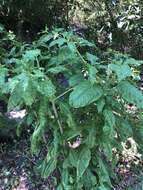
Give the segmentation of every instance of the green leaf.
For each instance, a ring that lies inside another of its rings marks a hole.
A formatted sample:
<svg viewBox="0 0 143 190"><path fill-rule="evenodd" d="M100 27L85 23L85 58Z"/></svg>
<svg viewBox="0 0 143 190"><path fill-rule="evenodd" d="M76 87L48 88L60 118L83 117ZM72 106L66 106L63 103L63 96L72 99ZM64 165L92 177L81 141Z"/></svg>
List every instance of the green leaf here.
<svg viewBox="0 0 143 190"><path fill-rule="evenodd" d="M49 98L51 98L55 95L56 91L55 87L50 79L45 80L41 81L37 87L39 92L43 95L44 95Z"/></svg>
<svg viewBox="0 0 143 190"><path fill-rule="evenodd" d="M73 130L74 129L66 131L65 130L64 137L66 140L70 140L80 135L81 135L81 131L76 129L76 128Z"/></svg>
<svg viewBox="0 0 143 190"><path fill-rule="evenodd" d="M67 189L68 185L69 178L68 169L64 169L63 171L62 169L62 182L64 189Z"/></svg>
<svg viewBox="0 0 143 190"><path fill-rule="evenodd" d="M121 138L123 142L127 140L127 138L132 137L133 133L131 124L128 122L128 120L120 118L118 118L117 121L117 129L116 129Z"/></svg>
<svg viewBox="0 0 143 190"><path fill-rule="evenodd" d="M136 60L133 58L127 58L125 61L126 64L133 66L139 66L143 64L143 61L141 60Z"/></svg>
<svg viewBox="0 0 143 190"><path fill-rule="evenodd" d="M103 91L100 86L96 85L97 84L92 85L89 81L85 81L76 86L75 87L73 91L70 95L69 100L70 105L75 108L83 107L92 103L95 101L96 101L102 96L103 92Z"/></svg>
<svg viewBox="0 0 143 190"><path fill-rule="evenodd" d="M138 148L141 154L143 154L143 140L142 142L143 136L143 121L138 122L134 127L133 125L133 137L135 141L138 145Z"/></svg>
<svg viewBox="0 0 143 190"><path fill-rule="evenodd" d="M101 113L105 105L105 99L102 98L98 100L97 103L97 107L98 113Z"/></svg>
<svg viewBox="0 0 143 190"><path fill-rule="evenodd" d="M72 75L74 76L70 77L69 81L69 85L72 86L78 85L80 82L84 81L84 76L81 74L75 74L77 75Z"/></svg>
<svg viewBox="0 0 143 190"><path fill-rule="evenodd" d="M6 75L8 72L8 70L4 67L0 66L0 87L2 87L5 83L5 79Z"/></svg>
<svg viewBox="0 0 143 190"><path fill-rule="evenodd" d="M89 133L87 137L85 142L89 148L93 148L95 146L96 142L96 131L93 125L92 125L90 129L89 128Z"/></svg>
<svg viewBox="0 0 143 190"><path fill-rule="evenodd" d="M61 184L59 184L59 187L58 185L57 190L64 190Z"/></svg>
<svg viewBox="0 0 143 190"><path fill-rule="evenodd" d="M55 66L57 67L53 67L49 69L48 68L48 72L50 72L54 74L57 74L68 70L63 66Z"/></svg>
<svg viewBox="0 0 143 190"><path fill-rule="evenodd" d="M38 56L41 55L41 51L38 49L34 49L36 50L26 50L25 55L24 53L23 58L27 61L35 61Z"/></svg>
<svg viewBox="0 0 143 190"><path fill-rule="evenodd" d="M79 38L80 41L79 42L80 46L86 46L91 47L95 47L95 44L92 43L85 39L81 38Z"/></svg>
<svg viewBox="0 0 143 190"><path fill-rule="evenodd" d="M111 159L112 161L112 148L109 138L108 141L107 141L103 143L104 153L110 161Z"/></svg>
<svg viewBox="0 0 143 190"><path fill-rule="evenodd" d="M49 35L45 34L46 35L42 35L40 38L38 42L41 43L45 43L52 39L53 36L50 34Z"/></svg>
<svg viewBox="0 0 143 190"><path fill-rule="evenodd" d="M77 50L75 43L71 42L67 42L69 43L67 44L69 48L72 52L76 52Z"/></svg>
<svg viewBox="0 0 143 190"><path fill-rule="evenodd" d="M49 46L50 47L57 45L60 47L61 46L65 43L66 43L66 39L64 38L61 38L57 39L51 42Z"/></svg>
<svg viewBox="0 0 143 190"><path fill-rule="evenodd" d="M11 110L19 105L20 105L21 101L22 103L22 98L23 88L20 83L18 83L13 90L9 99L8 104L8 111L12 111Z"/></svg>
<svg viewBox="0 0 143 190"><path fill-rule="evenodd" d="M0 25L0 32L1 34L4 30L4 27L1 23Z"/></svg>
<svg viewBox="0 0 143 190"><path fill-rule="evenodd" d="M105 165L104 160L103 162L101 158L98 158L99 166L100 167L96 170L99 172L99 180L101 184L107 183L108 184L111 186L111 183L108 170L106 164Z"/></svg>
<svg viewBox="0 0 143 190"><path fill-rule="evenodd" d="M40 150L39 144L42 136L44 126L42 125L40 125L36 127L33 134L32 133L31 142L31 152L34 154L39 152Z"/></svg>
<svg viewBox="0 0 143 190"><path fill-rule="evenodd" d="M103 130L104 136L109 136L110 139L112 134L113 137L112 130L113 132L113 127L109 126L110 125L106 124L103 126Z"/></svg>
<svg viewBox="0 0 143 190"><path fill-rule="evenodd" d="M94 66L90 65L89 64L89 68L88 73L90 82L93 84L96 82L96 75L98 71L97 70Z"/></svg>
<svg viewBox="0 0 143 190"><path fill-rule="evenodd" d="M0 88L3 94L4 93L7 91L6 78L6 77L8 73L8 69L2 66L0 66Z"/></svg>
<svg viewBox="0 0 143 190"><path fill-rule="evenodd" d="M130 83L126 81L122 81L117 87L118 90L123 99L130 103L134 104L139 108L143 108L143 96L141 91L140 91L134 86Z"/></svg>
<svg viewBox="0 0 143 190"><path fill-rule="evenodd" d="M84 147L81 151L79 155L79 157L77 163L77 181L82 177L86 169L88 168L90 160L91 160L91 154L90 149L89 149L86 147Z"/></svg>
<svg viewBox="0 0 143 190"><path fill-rule="evenodd" d="M92 65L100 64L97 62L98 61L98 57L95 56L95 55L88 53L86 53L87 59L91 64Z"/></svg>
<svg viewBox="0 0 143 190"><path fill-rule="evenodd" d="M87 169L83 176L82 181L82 182L84 185L86 190L91 190L93 186L94 187L97 183L97 181L96 176L92 173L90 169Z"/></svg>
<svg viewBox="0 0 143 190"><path fill-rule="evenodd" d="M22 96L26 105L30 105L30 107L33 103L36 97L36 91L33 84L33 81L29 79L28 82L27 87L24 89L23 87L23 95Z"/></svg>
<svg viewBox="0 0 143 190"><path fill-rule="evenodd" d="M123 65L119 64L121 65L115 64L110 64L109 67L109 69L115 72L118 78L118 81L120 81L132 75L132 72L130 67L126 64L121 64Z"/></svg>
<svg viewBox="0 0 143 190"><path fill-rule="evenodd" d="M24 102L26 106L27 105L32 105L33 101L34 102L36 95L36 91L33 84L33 80L30 78L29 77L26 73L23 73L13 78L9 83L9 88L11 95L9 99L8 108L10 110L14 108Z"/></svg>
<svg viewBox="0 0 143 190"><path fill-rule="evenodd" d="M109 190L109 188L107 188L103 185L101 186L96 190Z"/></svg>
<svg viewBox="0 0 143 190"><path fill-rule="evenodd" d="M50 162L48 162L46 167L44 173L43 177L46 178L49 176L50 176L50 175L56 168L57 163L56 159L53 158L48 161Z"/></svg>
<svg viewBox="0 0 143 190"><path fill-rule="evenodd" d="M111 111L107 109L105 109L103 113L105 118L105 120L109 125L111 127L115 126L115 117L112 111Z"/></svg>
<svg viewBox="0 0 143 190"><path fill-rule="evenodd" d="M69 157L70 164L74 167L77 167L77 162L79 158L79 153L75 148L74 150L70 150Z"/></svg>

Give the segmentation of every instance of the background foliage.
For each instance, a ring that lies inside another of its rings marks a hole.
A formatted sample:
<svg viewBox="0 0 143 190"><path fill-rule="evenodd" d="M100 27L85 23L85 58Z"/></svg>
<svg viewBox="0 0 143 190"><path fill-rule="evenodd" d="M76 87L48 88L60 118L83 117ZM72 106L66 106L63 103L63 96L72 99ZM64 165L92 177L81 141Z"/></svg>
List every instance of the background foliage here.
<svg viewBox="0 0 143 190"><path fill-rule="evenodd" d="M141 59L142 57L142 43L143 35L142 37L143 4L141 0L124 0L120 1L116 0L108 0L110 1L103 0L99 1L99 0L93 1L95 0L67 0L63 1L59 0L48 1L30 0L25 1L7 0L1 0L0 11L0 17L1 23L5 25L6 28L12 30L17 34L20 39L32 41L30 40L34 37L36 37L36 33L43 29L47 25L49 29L54 26L67 27L71 27L75 29L78 33L82 33L82 35L86 35L87 39L93 39L98 44L100 48L104 49L110 47L123 52L132 54L134 58L135 57Z"/></svg>

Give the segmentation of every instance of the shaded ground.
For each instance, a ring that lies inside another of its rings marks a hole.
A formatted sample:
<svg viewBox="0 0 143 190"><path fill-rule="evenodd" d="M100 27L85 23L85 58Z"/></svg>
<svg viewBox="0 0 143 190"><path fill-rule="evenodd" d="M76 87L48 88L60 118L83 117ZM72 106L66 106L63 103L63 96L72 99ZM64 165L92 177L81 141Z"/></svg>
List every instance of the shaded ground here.
<svg viewBox="0 0 143 190"><path fill-rule="evenodd" d="M41 179L36 170L35 169L35 165L40 161L38 157L32 157L29 152L29 146L27 140L20 139L22 140L15 142L14 142L10 144L1 144L0 149L0 190L54 190L53 186L54 182L54 176L52 176L47 179ZM124 152L124 156L122 156L118 165L116 169L116 171L118 175L119 183L112 189L115 190L143 190L143 170L142 163L139 157L136 153L136 150L132 150L132 152L129 152L131 151L125 149Z"/></svg>
<svg viewBox="0 0 143 190"><path fill-rule="evenodd" d="M48 190L52 190L53 188L52 186L53 182L51 178L51 177L45 180L41 179L35 168L35 165L40 161L39 158L33 157L30 155L29 151L29 147L27 144L27 140L21 140L18 142L16 142L10 145L2 144L1 143L0 150L0 190Z"/></svg>

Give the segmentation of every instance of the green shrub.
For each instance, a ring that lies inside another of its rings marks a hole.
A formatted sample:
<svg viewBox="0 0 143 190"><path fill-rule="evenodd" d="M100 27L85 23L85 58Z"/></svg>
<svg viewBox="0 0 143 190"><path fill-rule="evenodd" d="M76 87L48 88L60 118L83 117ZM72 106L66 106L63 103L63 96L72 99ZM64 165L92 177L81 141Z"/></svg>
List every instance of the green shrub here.
<svg viewBox="0 0 143 190"><path fill-rule="evenodd" d="M57 183L57 190L68 190L79 189L94 190L98 189L103 190L112 188L112 181L115 177L114 169L117 161L116 152L122 151L122 142L125 142L129 137L133 137L137 142L139 148L142 148L142 144L141 134L143 129L142 125L138 124L139 116L133 118L132 114L128 112L125 105L128 103L135 104L140 111L143 107L143 96L136 86L136 81L138 78L138 72L137 67L143 63L142 61L138 61L125 55L110 51L102 54L97 50L94 44L86 40L75 35L71 32L67 32L61 29L57 29L51 32L45 31L38 40L30 44L17 45L11 52L10 56L2 60L0 66L0 88L3 96L8 96L8 110L25 108L27 111L25 118L26 124L33 127L34 131L31 137L31 150L33 154L38 154L42 146L47 147L47 155L43 161L37 168L45 178L51 174L56 169L61 173L60 178ZM50 130L50 136L46 136Z"/></svg>

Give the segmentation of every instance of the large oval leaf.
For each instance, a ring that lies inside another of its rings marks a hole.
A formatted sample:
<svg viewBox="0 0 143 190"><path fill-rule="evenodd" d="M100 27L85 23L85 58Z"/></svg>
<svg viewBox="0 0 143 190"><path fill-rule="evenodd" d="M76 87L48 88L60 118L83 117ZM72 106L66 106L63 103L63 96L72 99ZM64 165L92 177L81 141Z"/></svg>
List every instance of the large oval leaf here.
<svg viewBox="0 0 143 190"><path fill-rule="evenodd" d="M79 180L82 176L87 168L91 159L91 154L90 149L89 149L86 147L82 149L79 155L79 157L77 163L77 180Z"/></svg>
<svg viewBox="0 0 143 190"><path fill-rule="evenodd" d="M102 95L103 93L103 91L100 86L96 84L92 85L89 81L85 81L81 83L75 87L73 91L70 95L69 100L70 105L75 108L83 107L90 104L95 101L99 99Z"/></svg>

